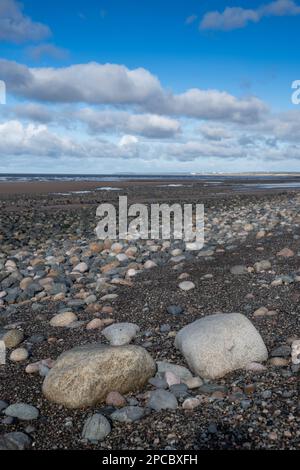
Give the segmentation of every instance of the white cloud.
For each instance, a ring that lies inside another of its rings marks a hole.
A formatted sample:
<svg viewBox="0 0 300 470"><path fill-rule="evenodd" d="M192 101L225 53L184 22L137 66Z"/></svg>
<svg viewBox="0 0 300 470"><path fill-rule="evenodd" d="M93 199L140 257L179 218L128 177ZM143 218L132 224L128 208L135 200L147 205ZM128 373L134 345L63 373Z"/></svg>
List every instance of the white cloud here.
<svg viewBox="0 0 300 470"><path fill-rule="evenodd" d="M200 29L205 30L215 30L228 31L236 29L245 27L249 22L258 22L260 18L258 12L254 10L237 7L228 7L222 12L214 11L206 13L203 18L200 24Z"/></svg>
<svg viewBox="0 0 300 470"><path fill-rule="evenodd" d="M58 159L70 158L83 160L87 158L94 158L98 159L109 158L118 158L122 159L127 158L137 158L139 151L137 144L139 140L131 136L131 143L128 136L124 136L123 145L117 144L99 139L76 138L72 135L61 135L49 130L46 125L37 125L31 124L25 125L18 121L14 120L0 124L0 159L7 158L26 156L31 159L32 165L34 162L34 157L40 158L47 157ZM125 138L127 137L127 145Z"/></svg>
<svg viewBox="0 0 300 470"><path fill-rule="evenodd" d="M132 135L125 135L120 139L119 143L119 147L124 147L126 148L134 146L138 143L138 138Z"/></svg>
<svg viewBox="0 0 300 470"><path fill-rule="evenodd" d="M158 97L162 91L158 79L145 69L141 68L130 70L124 66L113 64L99 64L95 62L84 64L72 65L68 67L56 68L32 68L5 60L0 60L0 74L7 83L9 89L16 94L35 100L62 103L68 103L81 102L97 104L141 104Z"/></svg>
<svg viewBox="0 0 300 470"><path fill-rule="evenodd" d="M126 111L121 111L109 109L100 109L89 107L77 109L72 106L48 106L35 103L24 103L1 108L2 114L5 118L20 118L26 121L32 121L38 123L49 123L58 124L62 127L68 128L83 124L87 126L88 132L93 135L105 133L118 134L122 133L131 134L135 134L149 138L159 139L170 138L174 137L181 132L180 121L168 117L151 114L137 114Z"/></svg>
<svg viewBox="0 0 300 470"><path fill-rule="evenodd" d="M202 125L199 129L201 133L206 139L211 140L220 141L223 139L227 139L231 137L231 133L226 129L217 125Z"/></svg>
<svg viewBox="0 0 300 470"><path fill-rule="evenodd" d="M262 101L255 97L238 98L226 92L217 90L211 90L191 89L181 94L168 97L162 105L162 109L167 113L178 115L183 115L202 119L226 121L245 123L255 122L260 119L263 114L267 111L267 107Z"/></svg>
<svg viewBox="0 0 300 470"><path fill-rule="evenodd" d="M247 9L239 7L227 7L223 12L215 11L207 12L202 19L200 23L200 29L205 30L215 30L228 31L245 27L248 23L253 22L251 23L259 22L263 17L276 16L295 16L300 14L300 6L298 6L294 0L276 0L268 4L263 5L255 9Z"/></svg>
<svg viewBox="0 0 300 470"><path fill-rule="evenodd" d="M29 47L26 52L30 58L36 61L38 61L44 58L45 57L49 57L58 60L63 60L67 58L69 54L67 50L56 46L54 44L46 43L45 44L41 44L36 46Z"/></svg>
<svg viewBox="0 0 300 470"><path fill-rule="evenodd" d="M173 115L244 123L255 122L260 119L267 109L265 104L259 99L254 97L238 98L223 91L213 90L190 89L180 94L173 94L162 87L158 79L148 71L142 68L131 70L123 65L90 63L74 65L62 68L30 68L11 61L0 60L0 75L7 83L8 92L32 100L56 103L84 103L98 105L103 105L107 104L117 106L131 105L154 114Z"/></svg>
<svg viewBox="0 0 300 470"><path fill-rule="evenodd" d="M174 136L180 132L180 123L176 120L163 116L148 114L135 114L123 111L101 110L97 110L90 108L84 108L74 113L73 116L78 119L87 124L90 132L95 133L106 131L111 132L113 131L120 132L132 133L151 138L169 138Z"/></svg>
<svg viewBox="0 0 300 470"><path fill-rule="evenodd" d="M44 39L50 36L51 34L49 27L41 23L35 22L27 16L23 14L23 8L22 4L14 0L1 0L0 5L0 41L6 41L16 43L21 43L29 41L36 41Z"/></svg>

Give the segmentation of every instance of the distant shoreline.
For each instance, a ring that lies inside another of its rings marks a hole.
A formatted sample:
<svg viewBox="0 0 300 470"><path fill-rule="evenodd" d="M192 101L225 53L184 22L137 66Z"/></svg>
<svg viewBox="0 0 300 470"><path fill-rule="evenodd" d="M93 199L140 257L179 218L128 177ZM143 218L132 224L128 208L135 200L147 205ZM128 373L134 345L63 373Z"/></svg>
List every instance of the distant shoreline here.
<svg viewBox="0 0 300 470"><path fill-rule="evenodd" d="M67 179L59 179L59 175L54 175L52 179L42 179L42 175L36 176L36 179L18 180L1 180L0 174L0 195L41 194L55 194L68 196L68 194L90 192L105 190L122 190L129 188L133 189L137 186L150 186L157 187L161 186L170 187L180 186L185 187L193 185L201 187L203 189L213 190L218 187L218 190L251 192L261 190L293 190L300 189L300 174L278 175L279 174L265 175L261 174L251 175L228 175L202 175L194 176L188 175L184 176L180 175L159 176L133 176L109 178L99 176L99 180L87 175L74 175L74 180L70 174Z"/></svg>

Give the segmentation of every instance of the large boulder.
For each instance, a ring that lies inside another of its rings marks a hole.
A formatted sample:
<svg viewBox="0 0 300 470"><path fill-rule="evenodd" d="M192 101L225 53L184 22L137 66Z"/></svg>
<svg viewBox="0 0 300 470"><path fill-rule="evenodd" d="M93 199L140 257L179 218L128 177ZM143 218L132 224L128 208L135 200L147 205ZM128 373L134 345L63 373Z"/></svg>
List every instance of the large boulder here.
<svg viewBox="0 0 300 470"><path fill-rule="evenodd" d="M155 363L149 354L144 348L132 345L122 346L108 346L96 343L75 348L62 354L56 362L43 383L43 393L49 400L70 408L82 408L91 406L103 401L112 390L124 393L140 389L156 371Z"/></svg>
<svg viewBox="0 0 300 470"><path fill-rule="evenodd" d="M183 354L190 368L198 375L204 378L211 379L222 377L232 371L246 367L250 362L261 362L267 360L268 354L266 347L260 335L254 326L244 315L237 313L229 314L216 314L202 318L186 326L179 331L175 339L175 345Z"/></svg>

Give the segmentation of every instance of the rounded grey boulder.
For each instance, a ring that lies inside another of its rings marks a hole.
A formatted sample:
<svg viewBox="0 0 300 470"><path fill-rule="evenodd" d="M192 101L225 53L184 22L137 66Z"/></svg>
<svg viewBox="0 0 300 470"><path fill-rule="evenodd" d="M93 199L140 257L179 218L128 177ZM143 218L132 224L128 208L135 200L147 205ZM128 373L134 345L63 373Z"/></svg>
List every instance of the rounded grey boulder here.
<svg viewBox="0 0 300 470"><path fill-rule="evenodd" d="M262 362L267 360L268 354L266 347L259 333L250 321L244 315L237 313L229 314L216 314L202 318L186 326L179 331L175 339L175 345L182 353L189 366L195 373L201 377L211 379L222 377L232 371L246 367L250 362Z"/></svg>
<svg viewBox="0 0 300 470"><path fill-rule="evenodd" d="M62 354L58 359L46 377L43 386L43 393L49 400L70 408L82 408L92 406L105 400L110 391L117 391L123 394L132 391L139 390L156 372L155 362L144 348L132 345L122 346L111 346L95 343L75 348Z"/></svg>
<svg viewBox="0 0 300 470"><path fill-rule="evenodd" d="M82 433L82 438L87 440L93 442L103 441L111 431L111 426L109 422L106 417L100 414L95 414L86 420Z"/></svg>

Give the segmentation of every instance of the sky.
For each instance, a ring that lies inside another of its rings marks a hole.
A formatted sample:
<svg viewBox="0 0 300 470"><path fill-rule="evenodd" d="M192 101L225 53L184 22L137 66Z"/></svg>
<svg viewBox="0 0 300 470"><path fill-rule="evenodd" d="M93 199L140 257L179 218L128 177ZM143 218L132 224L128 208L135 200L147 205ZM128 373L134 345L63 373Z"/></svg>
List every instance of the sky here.
<svg viewBox="0 0 300 470"><path fill-rule="evenodd" d="M300 171L300 81L292 90L292 84L300 78L300 51L298 43L300 22L300 0L234 0L225 2L217 0L78 0L22 0L0 0L0 116L0 173L136 173Z"/></svg>

